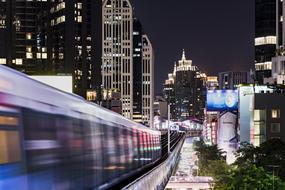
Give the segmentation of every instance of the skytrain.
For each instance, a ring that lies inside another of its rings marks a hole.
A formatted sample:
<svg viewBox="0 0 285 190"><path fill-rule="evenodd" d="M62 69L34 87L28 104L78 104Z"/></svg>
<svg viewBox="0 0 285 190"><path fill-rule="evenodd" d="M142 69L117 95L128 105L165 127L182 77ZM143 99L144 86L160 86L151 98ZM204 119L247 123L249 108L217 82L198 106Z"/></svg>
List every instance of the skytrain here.
<svg viewBox="0 0 285 190"><path fill-rule="evenodd" d="M161 133L129 120L115 113L89 102L78 96L61 91L34 80L19 72L4 66L0 66L0 190L38 190L105 189L113 188L123 180L137 173L146 167L154 164L161 158Z"/></svg>

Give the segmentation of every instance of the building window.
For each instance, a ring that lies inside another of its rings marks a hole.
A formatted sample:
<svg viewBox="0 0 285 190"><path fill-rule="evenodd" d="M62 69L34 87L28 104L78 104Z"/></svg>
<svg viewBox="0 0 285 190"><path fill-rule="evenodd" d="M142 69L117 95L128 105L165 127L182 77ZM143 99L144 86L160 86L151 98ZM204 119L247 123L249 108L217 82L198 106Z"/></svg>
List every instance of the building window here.
<svg viewBox="0 0 285 190"><path fill-rule="evenodd" d="M26 33L26 38L27 40L31 40L32 38L32 34L30 33Z"/></svg>
<svg viewBox="0 0 285 190"><path fill-rule="evenodd" d="M271 133L280 133L280 123L271 123Z"/></svg>
<svg viewBox="0 0 285 190"><path fill-rule="evenodd" d="M26 54L26 58L29 59L33 59L33 54L28 52Z"/></svg>
<svg viewBox="0 0 285 190"><path fill-rule="evenodd" d="M272 118L280 118L280 109L273 109L272 108L271 113Z"/></svg>
<svg viewBox="0 0 285 190"><path fill-rule="evenodd" d="M6 64L6 58L0 58L0 64Z"/></svg>
<svg viewBox="0 0 285 190"><path fill-rule="evenodd" d="M18 57L15 61L15 64L18 65L22 65L23 64L23 60L22 59L18 59Z"/></svg>

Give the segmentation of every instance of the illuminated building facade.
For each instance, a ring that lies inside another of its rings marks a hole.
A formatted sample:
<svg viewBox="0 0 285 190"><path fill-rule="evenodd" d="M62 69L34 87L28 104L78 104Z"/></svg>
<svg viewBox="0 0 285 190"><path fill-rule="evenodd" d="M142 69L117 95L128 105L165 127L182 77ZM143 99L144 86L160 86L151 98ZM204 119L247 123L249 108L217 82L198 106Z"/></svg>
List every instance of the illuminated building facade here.
<svg viewBox="0 0 285 190"><path fill-rule="evenodd" d="M143 123L149 125L151 128L153 124L154 113L153 109L154 99L154 54L152 45L148 37L144 34L142 37L142 47L143 45L142 52L142 113L142 117Z"/></svg>
<svg viewBox="0 0 285 190"><path fill-rule="evenodd" d="M173 74L169 74L169 79L165 81L164 88L164 96L167 101L171 104L171 119L175 121L182 121L191 118L203 119L204 115L205 102L206 98L205 96L206 88L206 75L200 72L196 66L192 65L192 60L187 60L183 49L182 59L178 61L178 65L175 66Z"/></svg>
<svg viewBox="0 0 285 190"><path fill-rule="evenodd" d="M103 12L102 18L103 25L103 29L102 58L103 62L102 67L102 82L104 93L110 91L116 91L121 93L122 109L122 115L130 119L133 119L133 50L133 41L132 37L133 33L133 10L131 5L128 0L105 0L103 4L102 12ZM105 96L104 98L109 98Z"/></svg>
<svg viewBox="0 0 285 190"><path fill-rule="evenodd" d="M103 25L102 30L103 35L102 52L102 58L103 62L102 67L102 77L103 95L104 101L107 101L113 97L108 96L109 92L116 92L120 93L121 107L121 112L123 116L151 127L153 122L153 71L154 59L152 46L150 41L143 31L142 25L138 19L133 17L133 9L129 0L106 0L103 2L102 13L103 11L102 20Z"/></svg>
<svg viewBox="0 0 285 190"><path fill-rule="evenodd" d="M102 0L65 0L21 1L9 0L0 2L0 26L1 41L0 54L0 62L30 75L46 74L51 75L72 74L73 78L73 92L86 98L87 94L100 88L101 80L101 34L101 8Z"/></svg>
<svg viewBox="0 0 285 190"><path fill-rule="evenodd" d="M168 104L170 104L170 117L171 119L176 118L175 101L175 82L176 68L176 64L175 64L173 72L168 74L168 78L169 79L165 80L163 87L163 95Z"/></svg>
<svg viewBox="0 0 285 190"><path fill-rule="evenodd" d="M218 77L216 76L207 76L206 84L207 90L215 90L219 88Z"/></svg>

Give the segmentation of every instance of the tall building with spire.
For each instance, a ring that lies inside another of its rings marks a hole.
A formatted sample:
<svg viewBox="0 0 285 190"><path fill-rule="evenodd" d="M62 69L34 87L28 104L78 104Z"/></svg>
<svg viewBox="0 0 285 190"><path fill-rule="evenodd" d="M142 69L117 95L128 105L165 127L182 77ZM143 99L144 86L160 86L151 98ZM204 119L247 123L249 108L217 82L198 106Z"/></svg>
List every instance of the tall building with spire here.
<svg viewBox="0 0 285 190"><path fill-rule="evenodd" d="M194 118L199 119L203 119L204 114L205 102L206 80L206 75L200 72L197 66L192 65L192 60L186 59L185 51L183 49L182 58L178 62L178 63L175 67L173 74L169 74L169 79L165 81L164 90L164 94L169 103L173 104L171 112L172 114L172 120L176 120L181 121L188 119ZM174 98L175 99L174 104L170 94L174 92L175 95Z"/></svg>

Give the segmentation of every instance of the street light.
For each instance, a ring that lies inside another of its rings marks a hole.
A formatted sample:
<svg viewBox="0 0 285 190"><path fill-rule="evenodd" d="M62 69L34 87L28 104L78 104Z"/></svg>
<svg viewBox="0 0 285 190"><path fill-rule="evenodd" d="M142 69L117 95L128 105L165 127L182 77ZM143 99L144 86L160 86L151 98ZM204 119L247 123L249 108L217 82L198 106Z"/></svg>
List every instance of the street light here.
<svg viewBox="0 0 285 190"><path fill-rule="evenodd" d="M268 167L273 169L273 180L272 189L274 190L275 188L275 183L274 185L275 181L274 180L275 176L274 173L275 175L274 170L275 172L275 168L279 168L281 166L277 165L267 165Z"/></svg>
<svg viewBox="0 0 285 190"><path fill-rule="evenodd" d="M170 103L168 103L168 154L170 154Z"/></svg>

